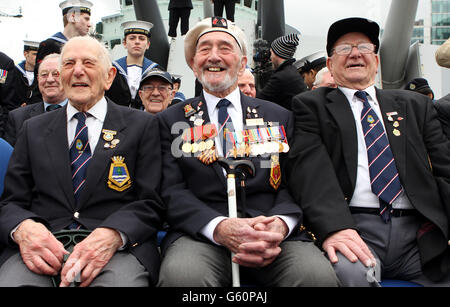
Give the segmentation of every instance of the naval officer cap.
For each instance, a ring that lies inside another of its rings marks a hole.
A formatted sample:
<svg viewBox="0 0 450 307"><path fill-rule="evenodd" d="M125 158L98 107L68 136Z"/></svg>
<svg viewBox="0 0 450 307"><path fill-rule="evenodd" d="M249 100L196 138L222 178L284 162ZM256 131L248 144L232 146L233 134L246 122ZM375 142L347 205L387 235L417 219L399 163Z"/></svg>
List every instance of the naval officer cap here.
<svg viewBox="0 0 450 307"><path fill-rule="evenodd" d="M425 95L429 94L429 93L433 95L433 99L434 98L434 94L426 79L422 78L414 78L409 82L405 85L404 89L407 90L418 92Z"/></svg>
<svg viewBox="0 0 450 307"><path fill-rule="evenodd" d="M67 0L60 3L59 6L61 8L63 16L72 10L75 11L82 13L86 13L90 15L91 15L91 9L93 5L94 4L89 1L85 0Z"/></svg>
<svg viewBox="0 0 450 307"><path fill-rule="evenodd" d="M173 79L170 73L166 71L161 70L157 68L154 68L150 70L142 77L140 84L140 88L141 88L145 81L151 78L159 78L173 85Z"/></svg>
<svg viewBox="0 0 450 307"><path fill-rule="evenodd" d="M37 51L40 43L35 41L24 40L24 51Z"/></svg>
<svg viewBox="0 0 450 307"><path fill-rule="evenodd" d="M318 67L322 68L325 63L326 65L326 53L323 51L319 51L304 57L293 64L300 73L305 73L309 71Z"/></svg>
<svg viewBox="0 0 450 307"><path fill-rule="evenodd" d="M173 83L180 83L181 85L181 81L182 75L176 74L171 74L172 76Z"/></svg>
<svg viewBox="0 0 450 307"><path fill-rule="evenodd" d="M145 21L135 20L137 21L127 21L121 24L121 25L124 30L124 36L125 36L129 34L142 34L147 36L150 37L150 31L153 26L153 24L149 22Z"/></svg>
<svg viewBox="0 0 450 307"><path fill-rule="evenodd" d="M185 42L184 46L185 52L185 58L188 65L190 66L191 59L194 57L198 41L201 36L207 33L214 32L224 32L232 36L236 41L241 50L243 55L246 56L247 54L247 45L245 33L238 27L232 22L222 17L209 17L199 22L192 28L188 31L185 37Z"/></svg>
<svg viewBox="0 0 450 307"><path fill-rule="evenodd" d="M344 35L351 32L357 32L365 34L375 46L375 53L379 52L378 51L379 45L379 25L375 22L371 20L363 18L356 17L352 17L336 21L330 26L327 37L327 44L326 49L329 57L331 56L334 45L339 38Z"/></svg>

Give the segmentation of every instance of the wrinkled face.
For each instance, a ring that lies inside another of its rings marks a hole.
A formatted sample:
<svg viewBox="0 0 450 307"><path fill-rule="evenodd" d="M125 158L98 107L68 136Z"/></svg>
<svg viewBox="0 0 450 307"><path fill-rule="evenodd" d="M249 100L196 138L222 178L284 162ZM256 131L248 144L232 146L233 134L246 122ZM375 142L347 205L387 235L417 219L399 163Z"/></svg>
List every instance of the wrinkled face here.
<svg viewBox="0 0 450 307"><path fill-rule="evenodd" d="M333 77L332 77L330 72L328 71L322 75L322 79L320 85L322 87L330 87L334 88L337 87Z"/></svg>
<svg viewBox="0 0 450 307"><path fill-rule="evenodd" d="M195 55L191 61L191 67L199 81L201 82L205 90L219 97L223 97L232 92L237 86L238 75L242 74L245 68L247 61L247 57L243 56L238 44L232 36L223 32L211 32L202 35L198 41Z"/></svg>
<svg viewBox="0 0 450 307"><path fill-rule="evenodd" d="M150 42L147 36L142 34L127 34L123 43L124 46L127 50L129 55L131 55L135 57L139 57L144 55L145 51L150 47Z"/></svg>
<svg viewBox="0 0 450 307"><path fill-rule="evenodd" d="M244 94L244 95L252 97L256 97L255 79L251 72L247 70L245 70L243 74L238 78L238 84L239 88Z"/></svg>
<svg viewBox="0 0 450 307"><path fill-rule="evenodd" d="M73 16L74 24L79 36L83 36L87 35L91 26L90 19L90 15L86 13L75 13L71 16Z"/></svg>
<svg viewBox="0 0 450 307"><path fill-rule="evenodd" d="M333 77L337 85L354 89L362 90L374 84L379 62L378 54L372 53L362 53L355 47L353 47L349 55L338 55L334 50L332 56L327 59L327 66ZM344 44L349 44L355 46L362 43L372 43L367 36L358 32L352 32L344 35L338 39L334 45L334 48L339 45Z"/></svg>
<svg viewBox="0 0 450 307"><path fill-rule="evenodd" d="M73 104L87 110L100 100L103 96L105 91L110 87L115 76L115 68L108 67L99 46L92 41L74 40L76 41L69 41L66 45L61 56L61 79L66 95Z"/></svg>
<svg viewBox="0 0 450 307"><path fill-rule="evenodd" d="M39 65L38 80L38 85L44 101L50 103L58 103L62 101L65 97L62 85L60 81L59 62L59 58L50 58L45 60Z"/></svg>
<svg viewBox="0 0 450 307"><path fill-rule="evenodd" d="M174 93L172 87L169 83L162 79L158 77L153 77L146 80L139 91L139 95L146 111L154 114L165 110L173 99Z"/></svg>

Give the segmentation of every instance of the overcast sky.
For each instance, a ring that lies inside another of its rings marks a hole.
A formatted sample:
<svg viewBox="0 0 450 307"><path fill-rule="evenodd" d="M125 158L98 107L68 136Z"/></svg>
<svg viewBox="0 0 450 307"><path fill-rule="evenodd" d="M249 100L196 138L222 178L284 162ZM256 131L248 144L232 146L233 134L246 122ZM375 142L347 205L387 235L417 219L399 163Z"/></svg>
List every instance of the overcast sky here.
<svg viewBox="0 0 450 307"><path fill-rule="evenodd" d="M17 62L22 61L23 39L40 41L63 29L61 12L58 6L62 0L0 0L0 12L11 14L17 14L20 6L22 10L23 18L14 18L0 17L0 31L1 35L0 50L10 56ZM352 16L366 17L376 21L383 27L388 13L391 0L284 0L285 8L285 22L297 29L304 35L321 36L325 35L331 23L339 19ZM93 25L102 19L101 17L117 13L120 7L119 0L91 0L94 4L92 19ZM429 11L429 0L419 0L419 5L417 18L423 18L424 14ZM269 0L273 2L282 0Z"/></svg>

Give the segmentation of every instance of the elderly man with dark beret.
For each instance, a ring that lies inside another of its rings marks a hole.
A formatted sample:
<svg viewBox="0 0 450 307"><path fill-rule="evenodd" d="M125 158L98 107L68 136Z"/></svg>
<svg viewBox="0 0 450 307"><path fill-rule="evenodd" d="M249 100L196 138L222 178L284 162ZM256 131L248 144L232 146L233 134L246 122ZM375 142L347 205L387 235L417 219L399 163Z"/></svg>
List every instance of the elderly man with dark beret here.
<svg viewBox="0 0 450 307"><path fill-rule="evenodd" d="M290 153L290 187L295 199L299 202L305 214L305 218L334 267L343 286L378 286L380 278L411 280L424 285L450 285L449 247L450 177L450 143L444 135L429 97L403 90L380 90L374 86L378 67L379 27L375 22L361 18L347 18L336 22L330 26L327 39L328 65L338 88L323 87L294 97L292 105L296 120L295 140Z"/></svg>

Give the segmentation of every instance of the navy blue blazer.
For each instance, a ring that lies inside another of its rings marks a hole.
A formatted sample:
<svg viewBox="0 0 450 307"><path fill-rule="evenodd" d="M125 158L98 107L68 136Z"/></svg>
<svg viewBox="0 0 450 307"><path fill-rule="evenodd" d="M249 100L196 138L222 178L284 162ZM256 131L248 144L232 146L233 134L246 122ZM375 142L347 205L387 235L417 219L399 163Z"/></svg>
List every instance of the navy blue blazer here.
<svg viewBox="0 0 450 307"><path fill-rule="evenodd" d="M168 245L182 235L188 235L196 239L211 243L199 231L214 218L220 216L228 216L227 182L221 166L216 161L208 166L195 157L175 157L172 153L172 143L180 146L179 137L183 131L178 129L172 132L172 128L181 123L192 127L193 123L185 115L184 107L188 105L203 112L204 125L210 122L204 97L202 95L176 104L157 115L160 125L161 142L163 161L162 196L167 207L166 218L170 228L162 244L162 251L166 249ZM270 167L266 168L261 167L261 161L270 161L270 157L250 157L256 168L255 177L248 178L246 184L246 217L281 215L294 215L300 220L298 224L287 240L308 240L307 234L300 232L300 225L302 221L302 212L299 206L293 199L284 183L276 190L269 184L270 172ZM288 139L291 137L293 129L293 117L291 112L273 103L264 100L248 97L241 93L241 99L244 125L248 108L257 110L258 115L266 122L274 122L285 127ZM280 157L282 176L284 173L284 161L286 154L282 153ZM238 207L241 206L239 193L237 197Z"/></svg>
<svg viewBox="0 0 450 307"><path fill-rule="evenodd" d="M145 112L117 105L108 99L106 117L102 128L116 132L114 138L121 141L115 147L105 146L107 137L100 137L87 170L86 184L76 205L74 200L67 134L67 124L66 107L34 117L24 122L12 155L5 179L5 188L0 205L0 243L8 246L0 255L0 265L12 254L18 251L18 247L10 238L10 231L24 220L30 218L43 223L52 232L62 230L75 221L90 230L100 227L112 228L122 232L128 239L127 250L141 262L150 274L151 282L156 283L158 279L160 258L156 243L156 234L161 225L162 204L158 195L161 173L161 160L158 123L155 117ZM123 191L118 191L109 187L108 183L113 157L123 157L131 180L131 186Z"/></svg>
<svg viewBox="0 0 450 307"><path fill-rule="evenodd" d="M318 89L295 96L292 103L296 124L295 136L289 156L290 188L295 199L300 203L305 214L305 219L320 242L336 231L356 227L348 206L352 198L356 182L357 172L357 133L353 112L344 94L338 89L322 87ZM444 135L435 110L430 99L424 95L409 91L399 90L382 90L376 89L376 93L390 145L395 161L402 186L413 207L423 215L430 224L425 224L417 236L423 271L431 280L437 280L450 270L450 255L447 242L449 237L450 189L450 143ZM394 121L389 120L389 114L393 114ZM399 130L400 134L394 134L394 130ZM396 120L399 127L393 127Z"/></svg>

